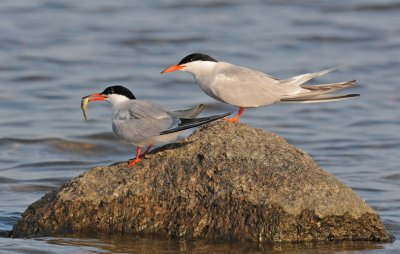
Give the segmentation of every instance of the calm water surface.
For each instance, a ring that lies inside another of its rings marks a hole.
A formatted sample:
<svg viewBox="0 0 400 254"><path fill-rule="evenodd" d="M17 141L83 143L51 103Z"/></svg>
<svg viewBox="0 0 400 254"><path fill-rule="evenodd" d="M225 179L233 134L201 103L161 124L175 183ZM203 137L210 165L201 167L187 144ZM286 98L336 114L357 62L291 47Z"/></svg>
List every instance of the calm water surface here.
<svg viewBox="0 0 400 254"><path fill-rule="evenodd" d="M80 98L85 95L102 91L105 87L118 84L130 87L138 98L154 101L172 109L184 108L205 102L209 106L205 114L219 113L233 108L216 102L202 93L188 74L178 73L159 75L161 70L192 52L206 52L219 59L258 69L282 78L345 63L347 67L321 78L317 82L331 82L357 79L360 85L349 92L361 93L363 97L338 103L306 105L278 105L250 110L241 118L242 122L280 134L293 144L311 154L318 163L350 186L377 211L392 234L400 238L400 82L400 1L391 0L285 1L230 1L226 0L206 1L186 0L152 1L2 0L0 7L0 231L9 231L26 207L46 193L91 167L129 159L133 154L135 148L118 142L111 134L110 111L106 103L91 104L89 108L89 122L85 123L80 110ZM264 251L282 253L323 253L327 252L400 253L400 243L388 244L353 244L262 246L246 243L212 243L200 241L193 242L135 238L110 240L94 239L61 239L57 238L19 239L0 238L0 253L102 253L163 252L234 253Z"/></svg>

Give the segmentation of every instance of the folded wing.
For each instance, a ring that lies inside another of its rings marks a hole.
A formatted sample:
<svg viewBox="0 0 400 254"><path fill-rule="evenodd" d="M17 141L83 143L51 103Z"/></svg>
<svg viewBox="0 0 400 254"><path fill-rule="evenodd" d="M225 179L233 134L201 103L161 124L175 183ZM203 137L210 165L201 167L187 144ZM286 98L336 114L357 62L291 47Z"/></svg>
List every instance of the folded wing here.
<svg viewBox="0 0 400 254"><path fill-rule="evenodd" d="M153 137L158 135L162 132L169 129L177 124L177 120L169 114L162 106L145 101L136 100L134 101L130 101L122 105L118 110L113 119L113 131L118 137L127 142L135 144L139 144Z"/></svg>

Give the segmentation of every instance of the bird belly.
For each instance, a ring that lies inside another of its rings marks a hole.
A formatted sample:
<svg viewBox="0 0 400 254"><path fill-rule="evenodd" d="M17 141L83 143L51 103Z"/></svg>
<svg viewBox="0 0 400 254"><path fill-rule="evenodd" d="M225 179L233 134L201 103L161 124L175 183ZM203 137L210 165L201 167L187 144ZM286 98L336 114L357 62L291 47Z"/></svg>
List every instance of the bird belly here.
<svg viewBox="0 0 400 254"><path fill-rule="evenodd" d="M179 131L179 132L170 133L168 134L155 136L140 143L134 145L142 147L151 145L159 143L168 143L168 142L176 140L178 137L183 131Z"/></svg>

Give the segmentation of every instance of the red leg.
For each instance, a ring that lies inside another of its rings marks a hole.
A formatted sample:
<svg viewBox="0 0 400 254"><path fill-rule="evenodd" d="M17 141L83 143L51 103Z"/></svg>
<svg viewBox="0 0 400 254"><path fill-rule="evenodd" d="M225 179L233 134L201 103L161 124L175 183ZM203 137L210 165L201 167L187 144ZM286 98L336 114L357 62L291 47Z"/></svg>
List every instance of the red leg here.
<svg viewBox="0 0 400 254"><path fill-rule="evenodd" d="M140 154L140 158L143 158L150 150L152 146L151 144L150 146L148 146L144 153L141 155Z"/></svg>
<svg viewBox="0 0 400 254"><path fill-rule="evenodd" d="M245 109L243 107L239 107L239 111L238 112L234 118L226 118L224 119L230 122L237 122L239 119L241 115L244 111Z"/></svg>
<svg viewBox="0 0 400 254"><path fill-rule="evenodd" d="M135 159L133 159L129 161L128 162L128 166L132 166L139 162L140 160L140 154L141 148L139 147L137 147L136 155Z"/></svg>

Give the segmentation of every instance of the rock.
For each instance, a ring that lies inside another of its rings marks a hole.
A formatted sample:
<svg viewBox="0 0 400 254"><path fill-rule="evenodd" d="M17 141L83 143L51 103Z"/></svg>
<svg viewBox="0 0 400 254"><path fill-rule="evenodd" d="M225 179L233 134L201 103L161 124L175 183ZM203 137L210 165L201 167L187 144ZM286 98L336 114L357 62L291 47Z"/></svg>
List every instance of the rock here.
<svg viewBox="0 0 400 254"><path fill-rule="evenodd" d="M290 145L280 136L242 124L235 124L224 121L219 121L200 128L187 138L173 144L166 145L152 152L138 164L131 168L126 167L126 163L118 163L108 166L94 168L69 181L58 190L47 194L43 198L29 206L13 229L13 237L52 236L98 236L132 234L154 234L188 238L248 240L262 242L285 242L345 240L391 241L392 237L385 229L376 212L347 187L326 171L322 169L304 152Z"/></svg>

